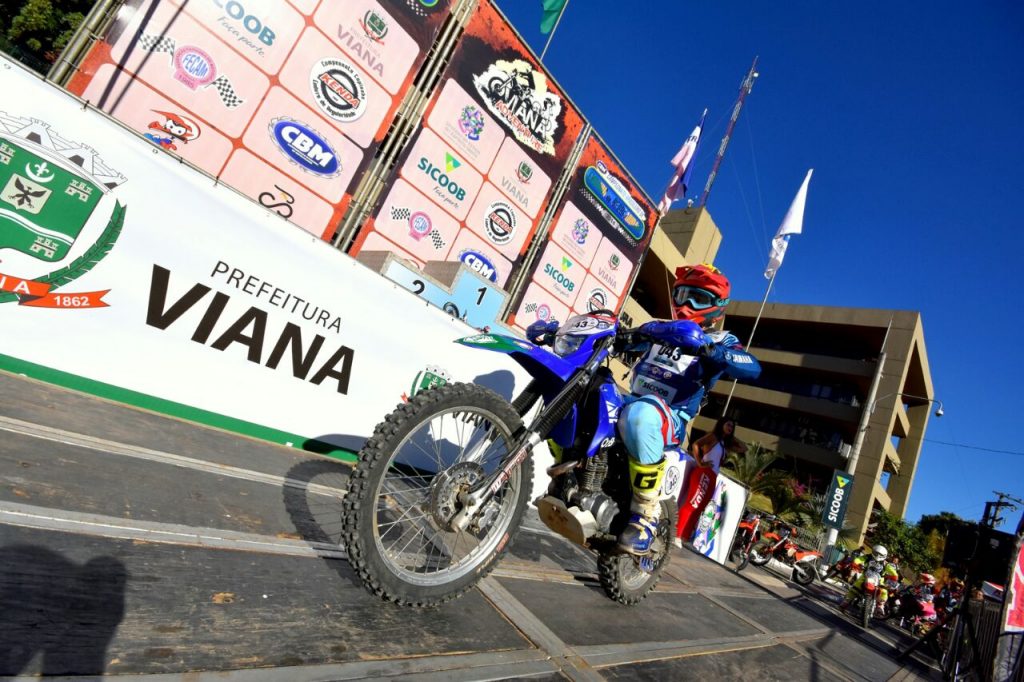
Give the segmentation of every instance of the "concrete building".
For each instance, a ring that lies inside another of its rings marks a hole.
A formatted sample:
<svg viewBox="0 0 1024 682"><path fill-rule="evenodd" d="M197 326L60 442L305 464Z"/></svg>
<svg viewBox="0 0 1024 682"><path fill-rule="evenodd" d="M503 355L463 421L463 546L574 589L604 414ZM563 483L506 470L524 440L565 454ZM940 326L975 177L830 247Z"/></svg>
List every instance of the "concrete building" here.
<svg viewBox="0 0 1024 682"><path fill-rule="evenodd" d="M738 423L737 434L746 442L757 442L782 454L800 481L824 492L834 469L845 470L858 429L866 427L845 522L864 534L872 508L883 508L899 516L905 514L934 397L920 314L916 312L779 304L766 305L750 349L764 368L757 381L737 384L727 411ZM728 308L724 325L746 344L761 302L732 302ZM695 432L709 432L725 405L734 382L723 380L714 387L708 404L692 425ZM865 403L877 373L879 381L872 406ZM884 364L879 363L884 344Z"/></svg>

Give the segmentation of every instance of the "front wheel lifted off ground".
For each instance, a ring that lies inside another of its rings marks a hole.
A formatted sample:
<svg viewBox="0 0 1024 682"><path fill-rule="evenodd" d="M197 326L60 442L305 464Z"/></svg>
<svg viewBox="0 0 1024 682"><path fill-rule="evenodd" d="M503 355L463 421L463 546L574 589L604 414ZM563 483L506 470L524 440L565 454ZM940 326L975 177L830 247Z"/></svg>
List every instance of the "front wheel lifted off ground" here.
<svg viewBox="0 0 1024 682"><path fill-rule="evenodd" d="M622 553L601 553L598 560L600 581L607 595L612 599L624 605L634 605L641 601L652 591L659 581L662 573L670 561L672 544L671 539L675 537L677 510L674 500L662 500L661 505L661 519L659 523L657 535L652 544L650 556L654 568L649 573L642 570L638 565L638 561L633 555Z"/></svg>
<svg viewBox="0 0 1024 682"><path fill-rule="evenodd" d="M409 606L433 606L460 596L491 571L517 531L531 491L533 464L528 456L463 528L453 522L463 509L466 493L499 469L502 462L507 461L523 431L522 422L510 404L498 394L480 385L454 383L422 391L387 415L361 451L343 503L342 536L350 563L369 591L386 600Z"/></svg>

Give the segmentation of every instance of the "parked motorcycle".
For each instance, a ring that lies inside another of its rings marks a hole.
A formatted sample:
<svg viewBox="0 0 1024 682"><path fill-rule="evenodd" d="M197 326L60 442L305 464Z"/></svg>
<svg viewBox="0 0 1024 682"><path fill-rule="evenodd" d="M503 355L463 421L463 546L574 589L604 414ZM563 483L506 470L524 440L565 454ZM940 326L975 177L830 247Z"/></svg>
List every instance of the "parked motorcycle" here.
<svg viewBox="0 0 1024 682"><path fill-rule="evenodd" d="M751 511L743 518L738 525L732 549L730 555L737 564L735 570L741 572L749 563L751 550L761 539L762 513L755 511Z"/></svg>
<svg viewBox="0 0 1024 682"><path fill-rule="evenodd" d="M813 582L818 573L817 564L823 555L819 552L803 549L791 539L796 530L784 524L780 530L764 533L761 540L753 546L749 553L749 561L756 566L764 566L773 558L793 568L793 580L802 585L807 585Z"/></svg>
<svg viewBox="0 0 1024 682"><path fill-rule="evenodd" d="M904 627L916 636L921 636L935 624L937 617L933 596L930 591L923 591L913 586L906 586L901 589L891 590L886 606L880 616L882 620L898 619L896 624L900 627Z"/></svg>
<svg viewBox="0 0 1024 682"><path fill-rule="evenodd" d="M636 330L620 330L613 312L601 310L572 318L540 342L548 348L515 338L485 333L458 340L464 346L507 354L534 377L513 403L477 384L452 383L420 391L385 418L361 451L344 499L343 538L351 565L371 592L389 601L416 606L435 605L460 596L488 574L514 538L529 498L533 473L532 449L547 438L558 462L547 470L552 479L547 494L536 502L541 520L556 533L597 552L600 582L609 597L623 604L636 604L654 588L669 561L676 516L676 497L682 481L679 451L670 449L660 492L661 514L650 553L638 557L618 551L616 538L627 522L632 494L626 450L617 437L616 424L624 399L604 361L630 344L644 340ZM695 348L708 341L699 327L688 321L672 322ZM540 400L544 405L526 427L523 421Z"/></svg>
<svg viewBox="0 0 1024 682"><path fill-rule="evenodd" d="M861 575L860 564L856 563L856 559L864 555L860 549L845 556L830 567L822 579L826 581L833 577L837 577L842 581L849 585L854 584Z"/></svg>

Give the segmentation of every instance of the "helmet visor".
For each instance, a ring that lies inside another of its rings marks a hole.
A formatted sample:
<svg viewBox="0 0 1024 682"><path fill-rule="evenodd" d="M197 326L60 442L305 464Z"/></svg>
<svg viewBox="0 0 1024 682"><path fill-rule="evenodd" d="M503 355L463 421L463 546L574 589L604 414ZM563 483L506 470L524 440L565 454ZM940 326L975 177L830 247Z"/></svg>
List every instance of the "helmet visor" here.
<svg viewBox="0 0 1024 682"><path fill-rule="evenodd" d="M714 306L719 305L719 298L712 292L705 289L683 285L678 285L673 290L673 300L676 307L681 307L688 304L693 310L703 310Z"/></svg>

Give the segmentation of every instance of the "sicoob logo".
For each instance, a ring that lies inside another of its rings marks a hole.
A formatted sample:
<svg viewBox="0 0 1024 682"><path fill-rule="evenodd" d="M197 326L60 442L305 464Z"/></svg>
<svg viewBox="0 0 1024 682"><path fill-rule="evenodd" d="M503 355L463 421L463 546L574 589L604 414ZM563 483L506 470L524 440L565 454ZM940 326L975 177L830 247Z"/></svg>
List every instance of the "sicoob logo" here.
<svg viewBox="0 0 1024 682"><path fill-rule="evenodd" d="M241 25L243 29L266 46L272 46L277 34L258 17L248 12L242 4L236 0L213 0L213 4L225 11L226 15ZM227 22L222 16L219 22L227 28ZM262 54L262 48L249 44ZM233 33L237 34L237 28L228 28ZM242 42L250 42L247 38Z"/></svg>
<svg viewBox="0 0 1024 682"><path fill-rule="evenodd" d="M325 58L318 61L313 67L311 73L311 83L314 100L321 109L332 118L342 122L351 122L362 116L366 109L366 88L360 76L352 66L343 60L335 58Z"/></svg>
<svg viewBox="0 0 1024 682"><path fill-rule="evenodd" d="M46 123L37 120L12 117L0 111L0 250L3 270L0 274L0 303L17 300L20 305L51 308L91 308L108 306L101 298L107 291L60 293L52 292L88 272L111 250L120 234L124 223L125 207L105 195L126 180L123 176L110 168L85 144L64 139Z"/></svg>
<svg viewBox="0 0 1024 682"><path fill-rule="evenodd" d="M575 288L575 282L567 275L563 273L568 271L572 267L573 262L563 256L561 262L561 271L549 263L545 265L544 273L548 276L567 292L572 292Z"/></svg>
<svg viewBox="0 0 1024 682"><path fill-rule="evenodd" d="M327 178L335 177L341 173L341 165L333 148L321 135L301 122L285 117L272 120L269 126L271 137L285 156L304 171Z"/></svg>
<svg viewBox="0 0 1024 682"><path fill-rule="evenodd" d="M484 226L487 234L496 245L503 245L509 243L515 234L517 220L515 212L509 204L503 201L495 201L488 206L485 216Z"/></svg>
<svg viewBox="0 0 1024 682"><path fill-rule="evenodd" d="M434 165L425 157L421 157L417 167L426 174L442 188L459 201L465 199L466 190L462 188L448 175L463 164L451 154L446 152L445 172L439 167Z"/></svg>

